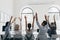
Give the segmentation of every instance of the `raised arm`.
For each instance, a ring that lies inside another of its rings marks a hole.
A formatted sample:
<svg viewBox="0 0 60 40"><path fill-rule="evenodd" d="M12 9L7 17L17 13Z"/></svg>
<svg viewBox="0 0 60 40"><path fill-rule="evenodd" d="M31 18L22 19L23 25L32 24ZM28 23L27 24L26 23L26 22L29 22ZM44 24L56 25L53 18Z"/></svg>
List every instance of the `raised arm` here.
<svg viewBox="0 0 60 40"><path fill-rule="evenodd" d="M36 14L36 21L38 21L37 12Z"/></svg>
<svg viewBox="0 0 60 40"><path fill-rule="evenodd" d="M14 23L16 19L16 16L12 21L12 23Z"/></svg>
<svg viewBox="0 0 60 40"><path fill-rule="evenodd" d="M45 14L45 19L49 25L49 16L46 16Z"/></svg>
<svg viewBox="0 0 60 40"><path fill-rule="evenodd" d="M55 15L53 17L54 19L54 23L56 27L56 24Z"/></svg>
<svg viewBox="0 0 60 40"><path fill-rule="evenodd" d="M55 18L55 14L53 17L54 18L54 22L56 22Z"/></svg>
<svg viewBox="0 0 60 40"><path fill-rule="evenodd" d="M13 17L14 16L11 16L10 21L11 22Z"/></svg>
<svg viewBox="0 0 60 40"><path fill-rule="evenodd" d="M49 21L49 16L46 16L45 14L45 20L46 20L49 27L50 29L51 27Z"/></svg>
<svg viewBox="0 0 60 40"><path fill-rule="evenodd" d="M24 19L25 17L25 25L27 31L27 17L25 15Z"/></svg>
<svg viewBox="0 0 60 40"><path fill-rule="evenodd" d="M49 21L49 16L46 16L45 14L45 19L48 23Z"/></svg>
<svg viewBox="0 0 60 40"><path fill-rule="evenodd" d="M34 24L35 16L33 16L32 28L33 29L34 28Z"/></svg>
<svg viewBox="0 0 60 40"><path fill-rule="evenodd" d="M22 20L19 16L18 18L20 21L20 29L22 29L21 20L22 22Z"/></svg>
<svg viewBox="0 0 60 40"><path fill-rule="evenodd" d="M36 14L36 22L39 28L41 27L38 20L37 13Z"/></svg>

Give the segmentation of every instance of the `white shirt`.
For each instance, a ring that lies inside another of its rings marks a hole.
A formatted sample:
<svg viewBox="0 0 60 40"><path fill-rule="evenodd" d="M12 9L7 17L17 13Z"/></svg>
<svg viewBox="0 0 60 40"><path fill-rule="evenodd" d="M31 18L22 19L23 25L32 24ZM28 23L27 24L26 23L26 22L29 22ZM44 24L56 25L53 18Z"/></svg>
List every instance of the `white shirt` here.
<svg viewBox="0 0 60 40"><path fill-rule="evenodd" d="M38 21L37 20L37 24L39 28L39 34L41 34L42 35L47 33L49 25L48 26L48 22L47 25L43 26L40 25Z"/></svg>

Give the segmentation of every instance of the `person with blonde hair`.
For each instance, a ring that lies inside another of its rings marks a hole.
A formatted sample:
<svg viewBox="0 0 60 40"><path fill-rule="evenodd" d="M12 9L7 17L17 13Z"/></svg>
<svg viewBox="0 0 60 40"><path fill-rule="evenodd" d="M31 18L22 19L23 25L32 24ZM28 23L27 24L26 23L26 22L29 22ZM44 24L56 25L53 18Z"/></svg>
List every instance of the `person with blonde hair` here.
<svg viewBox="0 0 60 40"><path fill-rule="evenodd" d="M21 26L22 28L21 23L21 18L19 16L18 18L20 22L20 26L19 24L14 24L14 32L15 30L14 40L23 40L22 31L22 30Z"/></svg>

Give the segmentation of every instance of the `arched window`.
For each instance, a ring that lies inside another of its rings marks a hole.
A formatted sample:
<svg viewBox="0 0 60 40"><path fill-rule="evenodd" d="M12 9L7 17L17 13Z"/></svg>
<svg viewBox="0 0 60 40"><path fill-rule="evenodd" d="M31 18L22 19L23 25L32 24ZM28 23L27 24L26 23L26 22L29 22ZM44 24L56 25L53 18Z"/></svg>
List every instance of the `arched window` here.
<svg viewBox="0 0 60 40"><path fill-rule="evenodd" d="M22 14L33 14L33 10L31 8L27 7L23 9L22 10Z"/></svg>
<svg viewBox="0 0 60 40"><path fill-rule="evenodd" d="M25 21L24 16L28 17L27 18L28 23L32 23L33 15L34 14L33 10L29 7L24 7L26 8L23 8L21 12L22 22L22 28L23 26L22 31L24 31L24 32L21 33L24 34L25 33L25 27L26 29L25 25Z"/></svg>
<svg viewBox="0 0 60 40"><path fill-rule="evenodd" d="M60 13L60 12L58 8L53 6L54 7L50 7L48 12L51 13Z"/></svg>
<svg viewBox="0 0 60 40"><path fill-rule="evenodd" d="M60 11L59 8L58 8L54 6L53 6L51 7L50 7L48 12L51 18L52 19L53 19L53 15L55 15L57 21L59 18Z"/></svg>
<svg viewBox="0 0 60 40"><path fill-rule="evenodd" d="M56 22L57 26L56 24L57 30L57 34L60 34L59 30L60 32L60 11L58 7L53 6L51 7L50 7L48 12L50 16L49 19L50 17L50 21L53 21L53 15L55 15Z"/></svg>

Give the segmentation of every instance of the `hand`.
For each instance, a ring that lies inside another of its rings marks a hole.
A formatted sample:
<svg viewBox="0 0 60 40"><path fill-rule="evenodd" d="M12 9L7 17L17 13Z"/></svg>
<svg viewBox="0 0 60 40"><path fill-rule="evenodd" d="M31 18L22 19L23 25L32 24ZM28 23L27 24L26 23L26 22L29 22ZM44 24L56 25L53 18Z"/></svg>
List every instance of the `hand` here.
<svg viewBox="0 0 60 40"><path fill-rule="evenodd" d="M13 17L14 16L11 16L11 20Z"/></svg>
<svg viewBox="0 0 60 40"><path fill-rule="evenodd" d="M45 19L47 20L47 15L45 15Z"/></svg>
<svg viewBox="0 0 60 40"><path fill-rule="evenodd" d="M45 20L48 21L48 16L45 15Z"/></svg>
<svg viewBox="0 0 60 40"><path fill-rule="evenodd" d="M36 18L37 16L37 11L36 13Z"/></svg>
<svg viewBox="0 0 60 40"><path fill-rule="evenodd" d="M13 17L12 15L11 18Z"/></svg>
<svg viewBox="0 0 60 40"><path fill-rule="evenodd" d="M26 19L28 17L25 16L24 18Z"/></svg>

